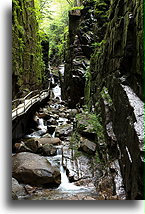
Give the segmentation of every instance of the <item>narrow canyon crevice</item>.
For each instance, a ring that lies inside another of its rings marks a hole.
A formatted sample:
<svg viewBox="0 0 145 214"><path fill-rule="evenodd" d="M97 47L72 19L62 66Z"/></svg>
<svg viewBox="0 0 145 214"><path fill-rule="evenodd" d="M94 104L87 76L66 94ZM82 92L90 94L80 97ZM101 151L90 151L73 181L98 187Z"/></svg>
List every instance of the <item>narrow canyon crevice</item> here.
<svg viewBox="0 0 145 214"><path fill-rule="evenodd" d="M31 0L26 8L26 0L13 0L13 99L19 99L35 89L42 90L50 86L49 96L43 105L37 106L30 116L26 113L22 119L18 117L13 128L13 199L18 200L132 200L143 199L144 144L143 139L143 76L144 66L143 61L144 57L143 52L143 0L134 1L124 0L93 0L75 1L70 5L65 3L66 11L62 11L62 14L69 14L64 19L52 17L50 11L51 1L44 4L42 8L38 10L38 1ZM25 129L21 130L21 137L14 136L20 129L18 120L22 120ZM39 24L39 18L43 20L46 14L48 20ZM56 2L60 6L63 2ZM45 26L47 22L52 24Z"/></svg>

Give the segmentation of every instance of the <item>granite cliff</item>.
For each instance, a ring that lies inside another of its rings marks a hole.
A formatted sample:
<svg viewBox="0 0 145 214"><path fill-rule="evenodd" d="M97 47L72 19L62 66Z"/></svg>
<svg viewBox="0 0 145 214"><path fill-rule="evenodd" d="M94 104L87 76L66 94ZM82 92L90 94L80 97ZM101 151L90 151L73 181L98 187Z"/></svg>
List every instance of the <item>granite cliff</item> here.
<svg viewBox="0 0 145 214"><path fill-rule="evenodd" d="M114 0L110 1L105 0L99 1L87 0L83 2L84 8L70 11L69 18L69 34L63 88L63 97L69 102L71 107L87 105L90 110L94 108L96 113L101 113L103 127L107 145L107 151L109 155L109 160L119 159L120 166L127 197L127 199L139 199L143 198L143 157L144 153L143 142L143 0L137 1Z"/></svg>

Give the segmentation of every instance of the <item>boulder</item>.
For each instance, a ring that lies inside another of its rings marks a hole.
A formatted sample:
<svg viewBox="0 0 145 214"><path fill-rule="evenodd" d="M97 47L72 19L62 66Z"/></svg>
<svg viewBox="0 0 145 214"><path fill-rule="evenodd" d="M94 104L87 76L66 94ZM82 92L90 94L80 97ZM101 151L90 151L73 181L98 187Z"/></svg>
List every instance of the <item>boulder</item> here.
<svg viewBox="0 0 145 214"><path fill-rule="evenodd" d="M79 149L80 150L86 152L87 154L94 155L96 151L96 144L93 142L87 139L81 138L81 143Z"/></svg>
<svg viewBox="0 0 145 214"><path fill-rule="evenodd" d="M36 138L30 138L32 139L27 139L23 141L22 141L19 143L15 143L14 147L17 153L18 152L29 152L36 153L38 149L38 142L34 139Z"/></svg>
<svg viewBox="0 0 145 214"><path fill-rule="evenodd" d="M47 113L42 112L44 113L39 113L37 114L38 118L42 118L46 120L49 119L50 119L50 115Z"/></svg>
<svg viewBox="0 0 145 214"><path fill-rule="evenodd" d="M84 113L79 117L80 118L76 120L76 126L78 133L82 135L84 138L88 138L89 140L93 141L97 139L97 134L95 130L94 131L94 126L91 122L89 115L90 114L86 114Z"/></svg>
<svg viewBox="0 0 145 214"><path fill-rule="evenodd" d="M85 115L81 115L83 116L76 121L77 130L81 135L83 131L87 128L89 124L88 125L88 120L86 116Z"/></svg>
<svg viewBox="0 0 145 214"><path fill-rule="evenodd" d="M61 177L60 172L58 169L58 168L52 166L50 162L44 157L34 154L27 152L22 152L17 154L12 157L12 173L13 177L19 181L19 182L36 186L42 186L51 185L51 187L53 186L57 186L59 185L61 181Z"/></svg>
<svg viewBox="0 0 145 214"><path fill-rule="evenodd" d="M61 142L60 138L41 138L34 140L38 143L38 147L43 146L41 145L47 144L60 145L61 143Z"/></svg>
<svg viewBox="0 0 145 214"><path fill-rule="evenodd" d="M56 129L56 134L55 135L61 139L62 139L67 136L69 136L72 132L73 128L71 124L64 124L66 125L58 126Z"/></svg>
<svg viewBox="0 0 145 214"><path fill-rule="evenodd" d="M37 152L44 156L53 156L57 155L57 148L55 147L51 144L44 144L40 147L39 148Z"/></svg>
<svg viewBox="0 0 145 214"><path fill-rule="evenodd" d="M17 180L14 178L12 178L12 200L19 200L17 199L21 196L25 196L26 194L26 192L23 186L19 184Z"/></svg>
<svg viewBox="0 0 145 214"><path fill-rule="evenodd" d="M60 117L65 118L66 117L66 113L64 112L60 112L59 115Z"/></svg>
<svg viewBox="0 0 145 214"><path fill-rule="evenodd" d="M45 138L35 139L28 139L24 141L19 142L21 143L16 143L14 146L15 149L17 153L20 152L26 152L37 153L41 154L45 156L52 156L57 154L57 149L52 145L59 145L61 144L61 140L58 138L47 138L43 137Z"/></svg>
<svg viewBox="0 0 145 214"><path fill-rule="evenodd" d="M30 150L31 148L31 151L35 153L36 152L37 152L38 147L38 143L34 137L34 139L32 138L33 139L28 139L25 141L24 142L25 146L29 148Z"/></svg>
<svg viewBox="0 0 145 214"><path fill-rule="evenodd" d="M32 150L25 145L24 142L19 142L21 143L16 143L14 144L14 148L16 152L16 153L21 152L32 152Z"/></svg>
<svg viewBox="0 0 145 214"><path fill-rule="evenodd" d="M47 133L43 135L42 138L51 138L51 135L48 133Z"/></svg>
<svg viewBox="0 0 145 214"><path fill-rule="evenodd" d="M75 117L75 116L78 112L78 110L76 109L70 109L69 112L68 118L70 119Z"/></svg>

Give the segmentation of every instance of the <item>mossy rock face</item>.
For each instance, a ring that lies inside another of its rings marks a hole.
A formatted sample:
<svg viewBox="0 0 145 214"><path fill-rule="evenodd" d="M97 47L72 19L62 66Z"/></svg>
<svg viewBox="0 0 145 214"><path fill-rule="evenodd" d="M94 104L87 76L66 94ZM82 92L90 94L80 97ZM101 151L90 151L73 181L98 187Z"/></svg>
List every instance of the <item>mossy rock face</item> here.
<svg viewBox="0 0 145 214"><path fill-rule="evenodd" d="M133 127L134 121L134 117L138 118L135 114L135 107L132 108L130 96L134 94L134 102L138 107L141 103L143 104L143 50L143 33L143 0L136 1L112 0L110 3L110 8L108 12L108 23L102 39L107 42L100 44L100 47L96 47L94 53L91 58L91 62L90 69L92 77L91 87L91 91L93 91L94 95L92 95L94 103L99 103L101 115L103 119L103 126L108 137L106 137L106 141L109 152L109 157L113 158L119 157L118 151L124 157L127 155L123 148L129 148L133 160L138 160L137 162L132 161L131 166L130 165L130 161L126 159L125 163L128 168L124 168L124 158L121 158L121 170L127 193L127 199L136 199L143 196L142 188L143 190L143 183L142 174L140 170L141 164L141 151L139 147L139 142L140 134L135 135L135 130ZM112 133L107 130L109 124L111 124L113 132ZM143 122L140 126L138 122L138 127L143 127ZM139 111L143 112L142 106ZM99 38L99 31L96 32ZM134 153L134 151L138 151L138 153ZM135 170L137 173L133 174ZM120 150L117 149L118 145ZM106 94L106 88L108 91Z"/></svg>
<svg viewBox="0 0 145 214"><path fill-rule="evenodd" d="M76 117L77 121L76 122L76 128L78 132L78 133L87 138L94 141L99 141L97 140L104 142L103 126L101 124L100 117L96 114L95 113L83 112L84 113L77 114Z"/></svg>
<svg viewBox="0 0 145 214"><path fill-rule="evenodd" d="M33 90L39 87L42 82L43 73L44 71L43 66L44 64L42 58L42 49L38 32L38 24L36 20L36 18L34 6L34 0L27 1L23 0L14 0L13 3L13 8L12 13L13 17L12 22L12 36L13 40L12 47L12 60L13 80L15 76L15 81L13 81L13 98L15 97L19 97L23 95L23 91L26 87L29 90Z"/></svg>

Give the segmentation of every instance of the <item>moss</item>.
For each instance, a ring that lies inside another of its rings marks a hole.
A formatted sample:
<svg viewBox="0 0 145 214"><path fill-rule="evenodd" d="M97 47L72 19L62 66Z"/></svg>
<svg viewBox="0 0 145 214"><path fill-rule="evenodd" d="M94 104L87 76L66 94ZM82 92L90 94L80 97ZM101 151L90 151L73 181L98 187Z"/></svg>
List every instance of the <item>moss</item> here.
<svg viewBox="0 0 145 214"><path fill-rule="evenodd" d="M74 159L82 155L82 154L79 150L78 152L79 144L80 136L77 131L74 131L71 137L70 142L70 150L71 148L74 152Z"/></svg>
<svg viewBox="0 0 145 214"><path fill-rule="evenodd" d="M42 58L42 48L40 42L40 38L38 28L38 24L36 20L34 5L34 0L30 0L27 2L23 0L13 0L13 9L12 13L13 17L12 26L12 35L13 39L12 48L12 68L14 76L17 75L17 82L13 83L13 100L15 96L16 97L19 97L19 91L23 91L24 88L27 88L31 90L35 90L35 88L38 88L42 82L44 73L44 64ZM18 86L19 90L15 90L17 85Z"/></svg>
<svg viewBox="0 0 145 214"><path fill-rule="evenodd" d="M94 159L95 159L96 163L101 163L102 161L100 158L98 151L96 151Z"/></svg>
<svg viewBox="0 0 145 214"><path fill-rule="evenodd" d="M88 110L86 111L85 111L76 115L76 120L78 121L82 121L82 123L80 122L78 122L77 127L77 129L86 128L88 128L88 131L94 133L96 133L97 137L97 141L102 142L106 141L105 140L104 131L104 129L102 125L102 120L100 115L98 114L96 114L88 111Z"/></svg>
<svg viewBox="0 0 145 214"><path fill-rule="evenodd" d="M108 89L104 86L101 92L101 95L103 99L105 99L110 106L113 105L113 102L109 94Z"/></svg>

